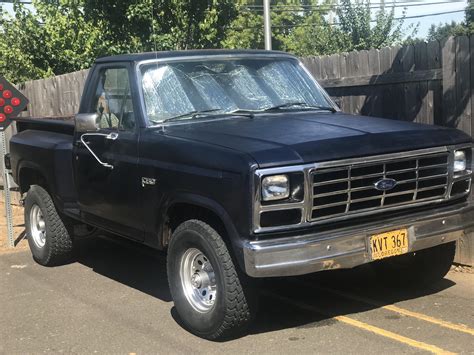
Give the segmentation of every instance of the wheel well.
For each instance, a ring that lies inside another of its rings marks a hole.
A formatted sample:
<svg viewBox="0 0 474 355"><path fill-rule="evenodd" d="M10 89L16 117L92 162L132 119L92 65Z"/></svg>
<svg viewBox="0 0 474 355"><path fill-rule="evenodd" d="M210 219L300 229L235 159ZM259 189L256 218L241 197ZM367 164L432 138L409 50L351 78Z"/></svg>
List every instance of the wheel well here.
<svg viewBox="0 0 474 355"><path fill-rule="evenodd" d="M31 185L38 185L48 190L47 183L45 178L38 170L31 168L21 168L19 176L20 190L22 194L28 191Z"/></svg>
<svg viewBox="0 0 474 355"><path fill-rule="evenodd" d="M225 241L227 241L227 230L221 219L216 213L209 209L201 206L185 203L177 203L168 208L167 217L169 229L168 235L164 234L162 243L165 247L168 243L170 238L174 230L182 223L191 219L198 219L208 224L218 232Z"/></svg>

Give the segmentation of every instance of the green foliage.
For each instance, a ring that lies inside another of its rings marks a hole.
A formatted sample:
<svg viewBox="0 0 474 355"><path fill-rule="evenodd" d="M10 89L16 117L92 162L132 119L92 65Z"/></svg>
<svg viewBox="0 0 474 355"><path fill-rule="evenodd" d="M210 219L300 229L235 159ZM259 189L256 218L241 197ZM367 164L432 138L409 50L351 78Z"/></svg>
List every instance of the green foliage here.
<svg viewBox="0 0 474 355"><path fill-rule="evenodd" d="M104 53L104 44L101 38L101 28L92 26L84 20L82 14L78 9L67 6L58 7L50 3L34 1L36 13L34 14L19 3L14 4L15 17L11 17L2 12L0 20L0 70L7 79L18 82L50 76L89 67L94 58Z"/></svg>
<svg viewBox="0 0 474 355"><path fill-rule="evenodd" d="M299 27L296 27L283 41L285 49L298 55L304 56L330 54L338 52L344 51L345 45L344 37L342 32L338 27L330 25L320 13L314 13L307 16Z"/></svg>
<svg viewBox="0 0 474 355"><path fill-rule="evenodd" d="M465 12L465 21L460 23L454 22L436 25L432 25L429 30L427 38L428 41L435 40L442 40L448 37L453 36L471 35L474 34L474 3L470 2L467 6Z"/></svg>
<svg viewBox="0 0 474 355"><path fill-rule="evenodd" d="M453 21L449 23L437 25L432 24L428 32L427 40L429 41L438 40L442 40L448 37L453 36L457 36L466 34L466 27L462 24L457 23Z"/></svg>
<svg viewBox="0 0 474 355"><path fill-rule="evenodd" d="M277 5L289 5L289 1L273 1L274 7L271 15L273 38L272 44L274 49L290 51L298 55L315 55L330 54L339 52L383 47L401 43L402 39L407 35L406 31L411 31L410 35L415 35L417 28L409 28L403 31L404 14L401 19L395 19L393 7L391 10L380 9L372 20L369 1L359 1L341 0L336 10L333 0L325 0L321 3L311 0L305 1L291 1L293 11L285 11ZM251 6L259 5L261 1L240 0L239 5L244 8L239 15L231 24L222 46L229 48L262 48L264 39L261 37L263 20L262 13L250 12ZM244 11L247 5L249 10ZM304 5L312 5L310 8Z"/></svg>
<svg viewBox="0 0 474 355"><path fill-rule="evenodd" d="M244 48L249 49L264 48L263 20L263 17L255 13L248 12L240 15L232 22L230 28L227 30L225 39L221 42L224 48Z"/></svg>
<svg viewBox="0 0 474 355"><path fill-rule="evenodd" d="M390 46L401 42L406 33L402 29L405 15L404 13L401 20L395 19L394 10L393 6L388 12L383 7L377 12L373 24L371 22L371 14L370 3L362 1L352 2L349 0L341 0L341 6L337 11L341 31L346 38L345 50L358 50ZM414 33L416 29L409 28Z"/></svg>
<svg viewBox="0 0 474 355"><path fill-rule="evenodd" d="M89 67L97 57L122 53L164 50L202 48L260 48L264 47L262 0L37 0L33 0L33 12L17 1L14 5L14 17L0 11L0 72L10 80L17 82L56 75ZM336 0L272 0L272 49L289 51L298 55L321 55L347 51L383 47L400 43L408 35L412 38L416 32L417 28L403 26L405 20L395 18L393 9L387 7L374 14L368 0L339 0L335 7ZM466 10L466 19L462 25L452 24L432 27L429 39L438 39L450 35L474 33L474 6L471 1Z"/></svg>
<svg viewBox="0 0 474 355"><path fill-rule="evenodd" d="M224 25L236 16L235 4L230 0L33 0L34 12L18 2L14 2L14 17L0 10L0 72L11 81L18 82L61 74L90 67L97 57L122 53L162 50L201 48L216 48L224 38Z"/></svg>

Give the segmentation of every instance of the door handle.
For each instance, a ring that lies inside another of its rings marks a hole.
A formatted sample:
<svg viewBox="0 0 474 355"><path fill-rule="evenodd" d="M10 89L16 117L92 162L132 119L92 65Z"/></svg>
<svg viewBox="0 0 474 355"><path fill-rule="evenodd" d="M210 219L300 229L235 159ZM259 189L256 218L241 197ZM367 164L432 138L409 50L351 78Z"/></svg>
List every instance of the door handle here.
<svg viewBox="0 0 474 355"><path fill-rule="evenodd" d="M85 141L83 137L90 136L102 136L106 138L106 139L110 139L114 140L118 138L118 134L115 133L117 137L113 138L107 138L115 132L113 132L109 134L95 133L86 133L81 135L80 140L81 142L84 146L96 160L99 164L106 168L111 169L115 168L111 164L101 161L101 160L94 152L89 146L89 142Z"/></svg>

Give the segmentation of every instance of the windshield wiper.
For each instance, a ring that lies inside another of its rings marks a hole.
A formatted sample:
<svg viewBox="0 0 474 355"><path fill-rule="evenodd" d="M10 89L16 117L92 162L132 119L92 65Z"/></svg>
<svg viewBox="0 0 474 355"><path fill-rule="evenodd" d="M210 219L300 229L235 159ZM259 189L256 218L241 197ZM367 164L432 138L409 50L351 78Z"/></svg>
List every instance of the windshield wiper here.
<svg viewBox="0 0 474 355"><path fill-rule="evenodd" d="M202 115L206 115L213 112L220 111L222 110L218 108L216 109L202 110L198 110L192 111L182 114L175 116L173 116L159 122L160 124L184 118L189 117L192 119L196 118L198 116Z"/></svg>
<svg viewBox="0 0 474 355"><path fill-rule="evenodd" d="M247 117L253 119L254 117L254 113L260 111L256 111L241 109L239 109L237 110L223 113L226 115L229 115Z"/></svg>
<svg viewBox="0 0 474 355"><path fill-rule="evenodd" d="M282 109L294 106L299 106L302 108L307 109L324 110L333 112L333 113L338 111L334 107L318 105L312 105L308 104L305 102L287 102L289 103L285 103L278 105L270 107L262 111L271 111L275 110Z"/></svg>

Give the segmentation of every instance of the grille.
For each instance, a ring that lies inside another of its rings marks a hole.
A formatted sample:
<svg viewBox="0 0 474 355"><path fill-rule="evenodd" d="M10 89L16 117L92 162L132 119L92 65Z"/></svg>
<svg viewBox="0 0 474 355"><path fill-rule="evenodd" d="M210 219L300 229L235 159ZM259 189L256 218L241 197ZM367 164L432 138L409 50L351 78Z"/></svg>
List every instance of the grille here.
<svg viewBox="0 0 474 355"><path fill-rule="evenodd" d="M395 206L412 204L423 201L446 198L448 189L448 152L373 163L317 169L311 175L313 183L313 206L311 212L310 220L313 221L356 213L366 212L375 209L379 210ZM397 183L394 188L384 191L377 190L374 185L382 179L394 179Z"/></svg>

